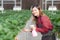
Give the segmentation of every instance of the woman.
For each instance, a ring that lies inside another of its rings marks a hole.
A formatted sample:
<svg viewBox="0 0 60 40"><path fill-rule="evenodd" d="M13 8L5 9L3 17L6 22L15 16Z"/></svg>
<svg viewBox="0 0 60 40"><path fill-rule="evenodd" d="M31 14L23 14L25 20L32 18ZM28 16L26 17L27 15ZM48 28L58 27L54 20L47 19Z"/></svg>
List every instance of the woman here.
<svg viewBox="0 0 60 40"><path fill-rule="evenodd" d="M42 35L42 40L47 40L47 37L44 35L51 33L51 32L53 29L53 27L49 18L46 14L43 13L39 5L34 5L31 7L33 19L31 20L35 22L36 26L37 27L33 26L30 28L33 30L25 29L23 30L27 32L28 31L36 30L36 32L40 32L43 36ZM45 36L45 37L44 38L44 36ZM48 39L49 39L49 38L48 37Z"/></svg>

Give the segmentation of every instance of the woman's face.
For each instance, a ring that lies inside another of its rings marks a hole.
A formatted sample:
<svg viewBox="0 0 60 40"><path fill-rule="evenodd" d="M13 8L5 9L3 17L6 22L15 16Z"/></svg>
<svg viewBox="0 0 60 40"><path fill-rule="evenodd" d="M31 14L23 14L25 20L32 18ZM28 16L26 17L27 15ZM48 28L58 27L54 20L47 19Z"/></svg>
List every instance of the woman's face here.
<svg viewBox="0 0 60 40"><path fill-rule="evenodd" d="M34 7L32 10L32 14L35 16L39 16L39 12L38 8Z"/></svg>

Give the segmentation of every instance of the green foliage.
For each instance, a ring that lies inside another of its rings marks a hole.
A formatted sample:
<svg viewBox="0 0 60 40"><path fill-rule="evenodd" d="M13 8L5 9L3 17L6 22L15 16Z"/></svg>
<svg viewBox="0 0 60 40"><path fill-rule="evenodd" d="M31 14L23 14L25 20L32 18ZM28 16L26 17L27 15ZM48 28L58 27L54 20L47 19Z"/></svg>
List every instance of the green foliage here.
<svg viewBox="0 0 60 40"><path fill-rule="evenodd" d="M44 13L46 13L50 18L54 27L54 30L52 31L56 32L60 32L60 11L54 11L52 14L52 11L44 11Z"/></svg>
<svg viewBox="0 0 60 40"><path fill-rule="evenodd" d="M14 40L14 38L18 33L18 31L19 33L21 29L24 28L25 25L27 20L29 19L31 15L31 11L30 10L26 10L18 11L6 10L5 13L0 13L0 40ZM45 13L49 16L54 27L54 30L52 31L56 32L60 32L60 11L56 11L52 13L51 11L42 11Z"/></svg>
<svg viewBox="0 0 60 40"><path fill-rule="evenodd" d="M17 11L7 10L6 9L5 13L0 13L0 40L14 40L14 37L19 33L17 32L21 32L19 31L24 27L26 22L29 18L31 16L31 12L28 10Z"/></svg>

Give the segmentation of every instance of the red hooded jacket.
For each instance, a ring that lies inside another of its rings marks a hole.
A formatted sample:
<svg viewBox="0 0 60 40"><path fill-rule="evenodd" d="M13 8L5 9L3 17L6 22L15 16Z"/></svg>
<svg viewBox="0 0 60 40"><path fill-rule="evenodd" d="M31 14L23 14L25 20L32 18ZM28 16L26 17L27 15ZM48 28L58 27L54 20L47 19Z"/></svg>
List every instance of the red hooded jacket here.
<svg viewBox="0 0 60 40"><path fill-rule="evenodd" d="M53 25L52 25L50 20L48 16L42 16L40 17L41 16L37 17L36 26L36 31L39 32L43 33L47 33L48 31L53 29ZM42 27L38 27L37 23L38 24L42 22L43 27L42 25ZM41 17L41 21L40 19Z"/></svg>

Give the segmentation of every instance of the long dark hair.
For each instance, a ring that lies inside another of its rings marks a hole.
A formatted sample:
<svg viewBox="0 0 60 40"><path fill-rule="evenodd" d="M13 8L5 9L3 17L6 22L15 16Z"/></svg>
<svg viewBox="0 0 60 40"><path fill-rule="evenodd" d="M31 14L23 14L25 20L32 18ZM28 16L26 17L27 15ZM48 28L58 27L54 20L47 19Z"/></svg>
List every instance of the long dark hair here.
<svg viewBox="0 0 60 40"><path fill-rule="evenodd" d="M44 14L43 13L40 7L40 5L32 5L31 8L32 9L35 7L39 10L40 16ZM32 19L36 21L37 19L37 17L33 15L34 19Z"/></svg>

